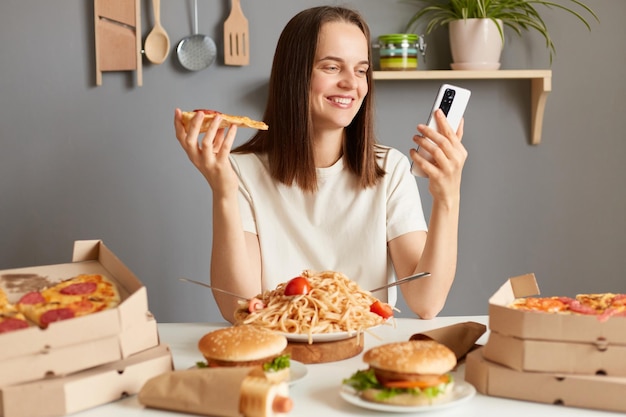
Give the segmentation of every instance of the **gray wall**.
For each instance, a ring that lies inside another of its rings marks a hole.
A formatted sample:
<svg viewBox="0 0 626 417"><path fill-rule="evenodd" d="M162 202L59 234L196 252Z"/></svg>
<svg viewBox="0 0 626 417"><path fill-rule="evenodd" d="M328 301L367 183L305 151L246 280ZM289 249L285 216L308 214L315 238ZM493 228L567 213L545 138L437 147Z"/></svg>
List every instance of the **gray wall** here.
<svg viewBox="0 0 626 417"><path fill-rule="evenodd" d="M161 322L220 320L210 292L176 280L183 276L208 281L211 238L211 193L207 184L189 162L173 136L173 109L205 107L257 117L262 114L273 50L281 28L296 11L324 2L299 0L243 0L252 35L250 67L224 67L221 54L217 64L201 72L188 72L180 68L175 55L175 44L192 31L191 0L162 0L162 23L172 40L172 52L164 64L156 66L145 61L142 87L136 87L133 72L104 73L102 87L95 86L93 1L3 0L0 11L0 269L69 262L74 240L101 238L146 283L151 308ZM624 187L626 140L624 132L626 56L624 52L626 1L600 0L591 2L602 20L589 33L569 15L547 10L544 15L558 49L553 69L553 90L547 100L542 144L529 146L529 82L512 80L459 81L474 92L467 114L464 142L469 151L463 182L458 273L443 315L486 314L488 297L508 276L536 272L544 294L572 295L578 292L625 292L626 194ZM381 141L408 152L416 123L423 122L440 81L376 81L378 133ZM359 8L369 20L374 36L401 31L414 7L394 0L356 0L344 3ZM540 37L534 35L521 39L509 32L502 60L504 69L549 68L548 56ZM228 16L230 1L199 1L200 31L215 39L221 53L223 20ZM445 31L429 37L429 55L423 68L444 69L450 60ZM142 0L144 38L152 26L151 1ZM426 181L418 180L429 213L430 200ZM247 138L250 132L240 132L239 142Z"/></svg>

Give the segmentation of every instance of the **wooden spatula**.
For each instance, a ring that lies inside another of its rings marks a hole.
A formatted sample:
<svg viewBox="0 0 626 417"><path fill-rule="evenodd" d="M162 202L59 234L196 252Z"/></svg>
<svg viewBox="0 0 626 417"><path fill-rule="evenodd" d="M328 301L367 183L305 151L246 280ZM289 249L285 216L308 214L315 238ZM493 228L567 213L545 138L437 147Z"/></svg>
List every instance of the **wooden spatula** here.
<svg viewBox="0 0 626 417"><path fill-rule="evenodd" d="M240 0L232 0L231 11L224 24L224 57L226 65L244 66L249 64L249 35L248 20L244 15L240 4Z"/></svg>

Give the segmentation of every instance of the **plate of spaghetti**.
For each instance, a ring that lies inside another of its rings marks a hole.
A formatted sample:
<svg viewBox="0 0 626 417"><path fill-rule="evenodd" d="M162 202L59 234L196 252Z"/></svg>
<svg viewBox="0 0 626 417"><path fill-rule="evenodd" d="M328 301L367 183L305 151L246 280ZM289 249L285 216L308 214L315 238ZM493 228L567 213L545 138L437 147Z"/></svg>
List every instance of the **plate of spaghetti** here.
<svg viewBox="0 0 626 417"><path fill-rule="evenodd" d="M274 290L267 290L256 297L264 307L250 311L247 304L242 303L235 313L235 319L238 323L259 326L281 333L290 341L314 343L342 340L360 335L367 330L385 323L386 319L371 310L371 305L381 302L369 292L361 289L358 284L341 273L333 271L314 272L307 270L298 278L305 278L309 287L303 293L293 294L289 291L289 282L279 284Z"/></svg>

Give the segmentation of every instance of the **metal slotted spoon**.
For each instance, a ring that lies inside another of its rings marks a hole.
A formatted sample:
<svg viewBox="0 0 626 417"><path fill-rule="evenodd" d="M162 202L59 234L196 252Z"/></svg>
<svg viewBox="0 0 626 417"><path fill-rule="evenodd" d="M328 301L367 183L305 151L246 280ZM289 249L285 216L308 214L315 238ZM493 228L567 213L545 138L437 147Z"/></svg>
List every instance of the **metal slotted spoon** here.
<svg viewBox="0 0 626 417"><path fill-rule="evenodd" d="M209 67L214 61L216 57L216 44L209 36L198 33L198 11L197 0L194 0L194 34L186 37L181 40L177 47L177 53L179 61L184 68L191 71L198 71Z"/></svg>

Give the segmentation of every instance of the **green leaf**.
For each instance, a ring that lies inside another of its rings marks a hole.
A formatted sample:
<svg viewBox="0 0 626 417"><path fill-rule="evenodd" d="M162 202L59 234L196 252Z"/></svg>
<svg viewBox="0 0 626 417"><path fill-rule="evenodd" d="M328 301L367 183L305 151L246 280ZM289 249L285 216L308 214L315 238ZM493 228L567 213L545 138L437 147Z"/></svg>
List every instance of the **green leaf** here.
<svg viewBox="0 0 626 417"><path fill-rule="evenodd" d="M536 6L541 6L551 9L561 10L570 14L591 30L586 14L599 22L599 18L592 9L579 0L562 0L558 1L544 0L403 0L404 3L415 4L419 10L410 18L404 31L410 33L415 30L420 21L425 21L425 33L428 34L454 20L476 18L501 19L504 25L513 30L517 35L521 36L522 32L534 30L541 34L545 41L550 54L550 63L556 50L547 27ZM501 36L504 43L504 34L499 27Z"/></svg>
<svg viewBox="0 0 626 417"><path fill-rule="evenodd" d="M273 359L271 362L263 364L263 370L266 372L276 372L290 367L290 354L284 354Z"/></svg>

